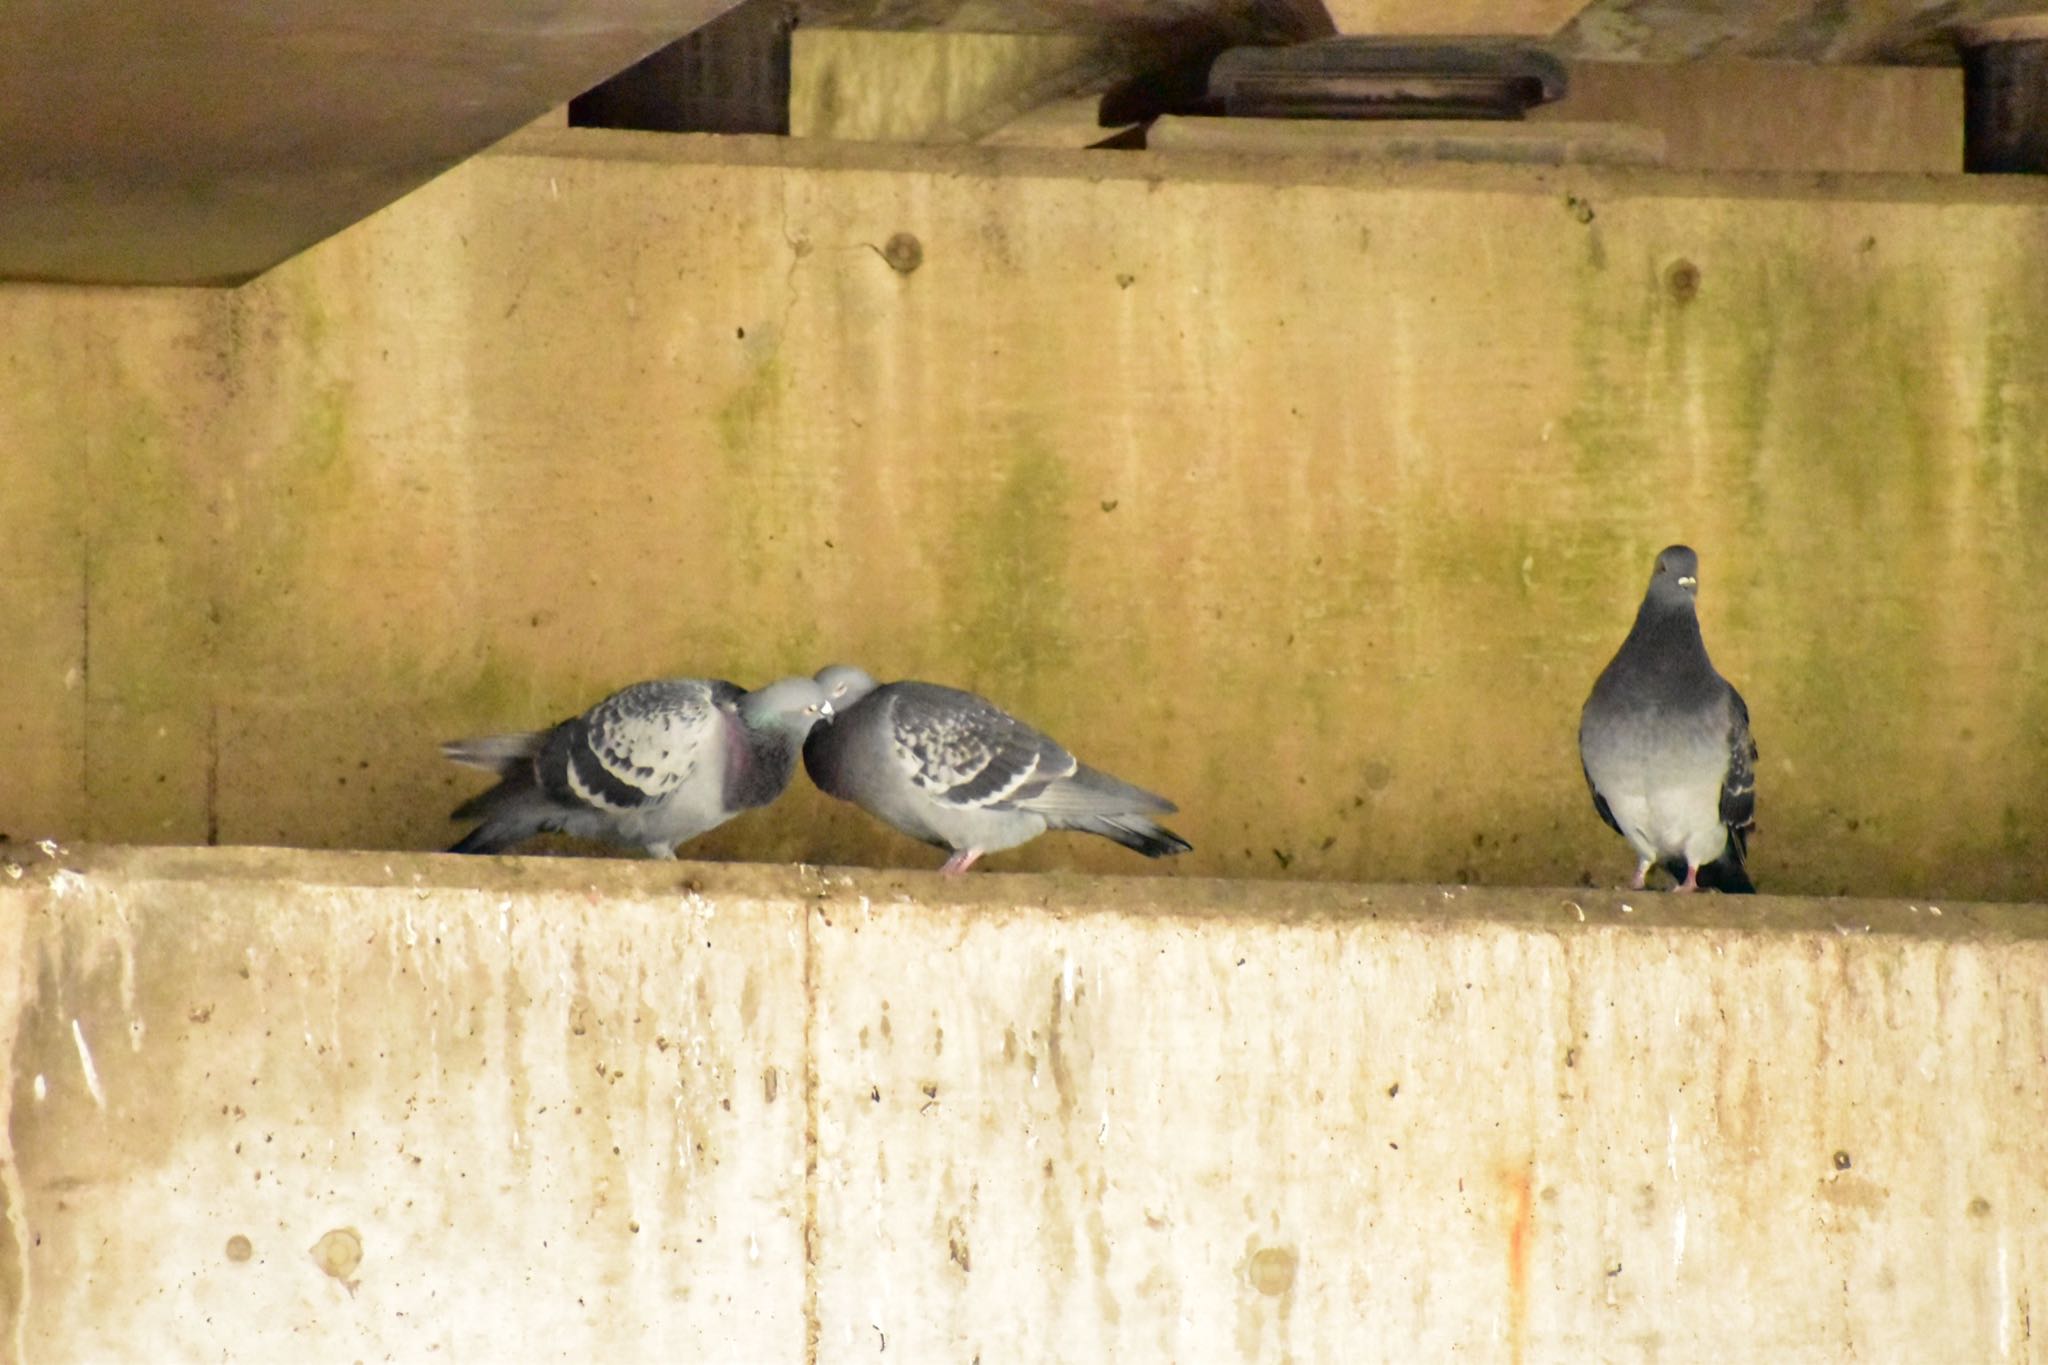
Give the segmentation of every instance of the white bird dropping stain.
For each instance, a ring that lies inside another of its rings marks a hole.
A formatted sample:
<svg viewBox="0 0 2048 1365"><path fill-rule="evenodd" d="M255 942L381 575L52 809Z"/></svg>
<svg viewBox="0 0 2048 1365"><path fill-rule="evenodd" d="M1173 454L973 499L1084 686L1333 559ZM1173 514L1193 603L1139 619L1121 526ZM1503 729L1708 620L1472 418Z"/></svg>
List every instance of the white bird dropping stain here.
<svg viewBox="0 0 2048 1365"><path fill-rule="evenodd" d="M2011 1326L2011 1307L2012 1299L2009 1280L2008 1247L2005 1238L2001 1236L1998 1249L1997 1268L1999 1306L1998 1335L2001 1355L2010 1358L2012 1345Z"/></svg>
<svg viewBox="0 0 2048 1365"><path fill-rule="evenodd" d="M1071 953L1062 951L1062 995L1064 1004L1071 1005L1074 999L1076 972Z"/></svg>
<svg viewBox="0 0 2048 1365"><path fill-rule="evenodd" d="M74 1018L70 1023L83 1074L88 1090L97 1106L104 1110L106 1106L105 1096L89 1049L78 1020Z"/></svg>
<svg viewBox="0 0 2048 1365"><path fill-rule="evenodd" d="M37 1073L33 1079L33 1092L35 1100L39 1102L44 1101L47 1095L47 1084L45 1076L41 1073Z"/></svg>

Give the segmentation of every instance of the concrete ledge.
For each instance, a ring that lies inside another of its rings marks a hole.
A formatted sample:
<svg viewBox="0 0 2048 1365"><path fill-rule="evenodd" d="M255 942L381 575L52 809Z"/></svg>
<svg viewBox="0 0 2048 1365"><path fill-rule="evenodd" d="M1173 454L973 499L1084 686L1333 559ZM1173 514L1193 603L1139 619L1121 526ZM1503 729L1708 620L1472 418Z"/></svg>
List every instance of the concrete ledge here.
<svg viewBox="0 0 2048 1365"><path fill-rule="evenodd" d="M1157 119L1146 132L1146 148L1158 151L1204 151L1259 155L1315 155L1410 160L1549 165L1585 163L1659 167L1665 161L1662 132L1621 122L1516 122L1432 120L1355 120L1170 116Z"/></svg>
<svg viewBox="0 0 2048 1365"><path fill-rule="evenodd" d="M0 850L0 933L14 950L0 1008L12 1069L0 1171L0 1334L18 1358L888 1359L2040 1359L2030 1306L2047 1289L2048 951L2040 908L1168 880L848 873L784 867L51 846Z"/></svg>
<svg viewBox="0 0 2048 1365"><path fill-rule="evenodd" d="M1783 200L1789 202L1883 203L2036 207L2048 202L2048 187L2024 178L1816 170L1684 168L1595 164L1553 166L1330 157L1316 152L1289 154L1213 150L1119 151L983 144L946 146L801 138L654 133L588 128L562 129L525 129L496 144L485 156L580 162L623 162L673 166L757 167L862 174L924 174L1032 180L1196 184L1342 185L1376 189L1538 194L1568 185L1583 192L1646 199Z"/></svg>

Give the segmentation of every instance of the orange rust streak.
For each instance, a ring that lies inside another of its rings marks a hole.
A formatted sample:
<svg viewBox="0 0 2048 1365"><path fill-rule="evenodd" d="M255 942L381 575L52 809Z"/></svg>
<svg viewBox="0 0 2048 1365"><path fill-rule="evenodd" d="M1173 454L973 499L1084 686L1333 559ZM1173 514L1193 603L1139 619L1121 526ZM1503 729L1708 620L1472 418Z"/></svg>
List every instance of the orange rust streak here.
<svg viewBox="0 0 2048 1365"><path fill-rule="evenodd" d="M1509 1331L1511 1358L1515 1365L1521 1365L1525 1357L1528 1304L1528 1261L1533 1228L1533 1211L1531 1170L1526 1167L1506 1173L1505 1181L1513 1201L1514 1212L1508 1235Z"/></svg>

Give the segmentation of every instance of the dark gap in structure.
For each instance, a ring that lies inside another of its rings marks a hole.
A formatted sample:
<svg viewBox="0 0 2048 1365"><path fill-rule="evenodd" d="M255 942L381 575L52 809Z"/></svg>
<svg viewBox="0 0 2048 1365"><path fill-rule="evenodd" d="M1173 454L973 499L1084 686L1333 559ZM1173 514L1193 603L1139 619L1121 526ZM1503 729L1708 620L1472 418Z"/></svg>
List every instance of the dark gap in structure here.
<svg viewBox="0 0 2048 1365"><path fill-rule="evenodd" d="M1209 68L1220 49L1205 52L1144 72L1108 91L1101 101L1099 120L1106 127L1146 123L1165 115L1221 115L1221 102L1210 99L1207 92Z"/></svg>
<svg viewBox="0 0 2048 1365"><path fill-rule="evenodd" d="M792 32L798 17L791 0L745 0L714 20L569 102L570 126L656 131L788 135Z"/></svg>
<svg viewBox="0 0 2048 1365"><path fill-rule="evenodd" d="M2024 24L2012 36L1965 42L1961 46L1966 95L1965 142L1965 171L1977 174L2048 174L2048 15Z"/></svg>

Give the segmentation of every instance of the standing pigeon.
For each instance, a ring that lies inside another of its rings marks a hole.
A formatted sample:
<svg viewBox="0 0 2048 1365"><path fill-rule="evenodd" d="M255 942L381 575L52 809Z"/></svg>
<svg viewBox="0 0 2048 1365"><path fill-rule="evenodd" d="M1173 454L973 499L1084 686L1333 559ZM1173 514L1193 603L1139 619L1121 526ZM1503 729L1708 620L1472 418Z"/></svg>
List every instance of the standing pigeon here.
<svg viewBox="0 0 2048 1365"><path fill-rule="evenodd" d="M1631 843L1639 859L1632 886L1641 890L1653 862L1667 869L1683 892L1701 888L1752 894L1755 889L1745 869L1746 835L1753 826L1755 749L1744 699L1712 668L1695 613L1698 559L1693 549L1677 544L1660 552L1647 592L1628 637L1594 685L1582 711L1579 738L1583 769L1599 816Z"/></svg>
<svg viewBox="0 0 2048 1365"><path fill-rule="evenodd" d="M493 736L443 744L443 753L454 761L500 774L502 781L455 809L451 818L483 821L448 851L458 853L497 853L543 830L644 848L653 857L674 858L676 846L723 823L744 810L767 804L783 791L793 775L798 748L813 726L833 713L824 691L814 680L795 676L749 693L721 680L673 679L635 683L547 731Z"/></svg>
<svg viewBox="0 0 2048 1365"><path fill-rule="evenodd" d="M1174 812L1175 804L1084 765L1046 735L971 693L923 682L901 681L880 686L861 670L834 664L816 676L840 714L833 726L813 732L803 747L806 770L819 789L860 806L889 826L952 852L941 871L962 874L983 854L1015 847L1052 828L1096 833L1153 858L1185 852L1192 846L1151 818L1149 812Z"/></svg>

